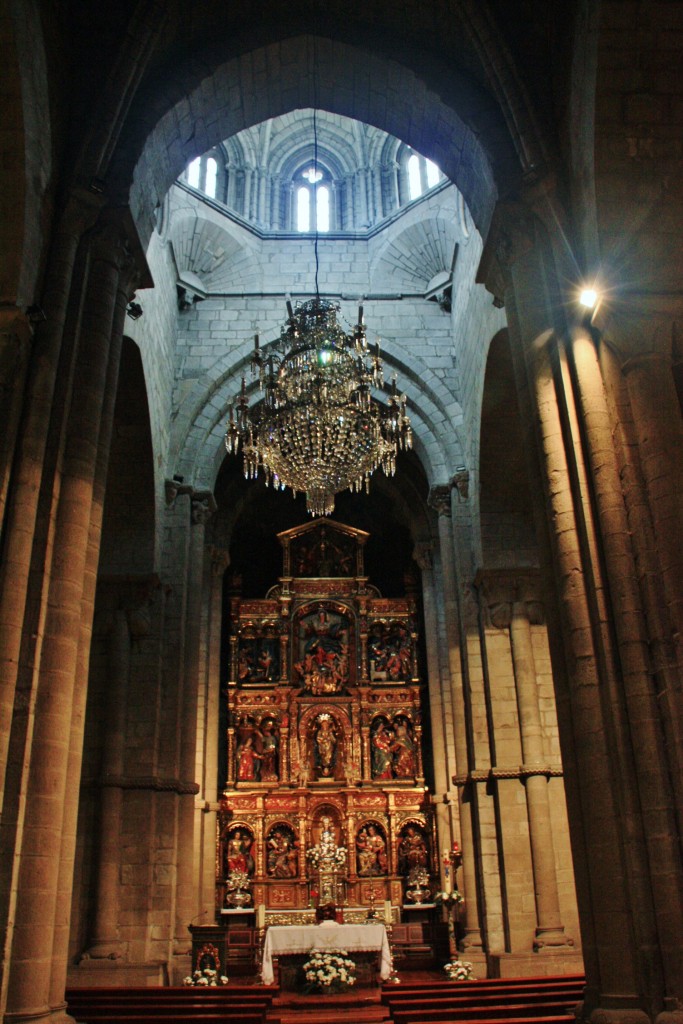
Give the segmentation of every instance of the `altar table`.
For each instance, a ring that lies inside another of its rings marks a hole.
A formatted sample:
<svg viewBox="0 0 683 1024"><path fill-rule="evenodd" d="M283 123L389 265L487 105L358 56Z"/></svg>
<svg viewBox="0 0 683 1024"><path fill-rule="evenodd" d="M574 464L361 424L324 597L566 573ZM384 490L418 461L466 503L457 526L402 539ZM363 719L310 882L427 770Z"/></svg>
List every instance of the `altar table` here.
<svg viewBox="0 0 683 1024"><path fill-rule="evenodd" d="M359 924L337 924L325 923L309 925L270 926L267 931L264 946L262 972L263 983L267 985L274 984L273 956L308 953L311 949L344 949L350 954L354 951L376 951L380 953L380 978L384 981L391 976L391 954L386 929L383 923Z"/></svg>

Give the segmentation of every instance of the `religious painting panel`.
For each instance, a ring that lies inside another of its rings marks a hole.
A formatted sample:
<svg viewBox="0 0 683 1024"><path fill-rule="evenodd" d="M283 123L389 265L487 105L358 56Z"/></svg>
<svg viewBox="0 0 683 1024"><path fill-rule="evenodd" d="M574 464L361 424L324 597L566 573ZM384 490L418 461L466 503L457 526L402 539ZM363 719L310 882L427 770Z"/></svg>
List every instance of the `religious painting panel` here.
<svg viewBox="0 0 683 1024"><path fill-rule="evenodd" d="M409 629L405 622L380 619L371 624L368 639L368 654L370 678L371 682L401 683L410 681L413 676L413 643Z"/></svg>
<svg viewBox="0 0 683 1024"><path fill-rule="evenodd" d="M330 528L324 523L320 528L304 532L298 536L292 538L290 547L291 571L293 576L323 578L346 577L356 575L356 538Z"/></svg>
<svg viewBox="0 0 683 1024"><path fill-rule="evenodd" d="M238 642L237 669L237 681L240 686L257 685L261 686L276 683L280 676L279 640L274 634L264 636L240 636Z"/></svg>
<svg viewBox="0 0 683 1024"><path fill-rule="evenodd" d="M293 681L305 691L314 695L331 695L343 692L346 686L355 681L355 650L353 621L347 607L330 602L319 602L300 610L297 616L293 646Z"/></svg>

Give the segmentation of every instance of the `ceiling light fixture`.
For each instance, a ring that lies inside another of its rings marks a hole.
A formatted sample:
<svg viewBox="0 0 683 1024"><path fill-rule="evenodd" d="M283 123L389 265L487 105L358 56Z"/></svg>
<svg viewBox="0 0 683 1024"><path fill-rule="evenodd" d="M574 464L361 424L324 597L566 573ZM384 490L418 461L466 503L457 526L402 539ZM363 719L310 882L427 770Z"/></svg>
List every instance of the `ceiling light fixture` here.
<svg viewBox="0 0 683 1024"><path fill-rule="evenodd" d="M358 321L352 332L347 333L338 322L339 305L319 296L319 231L316 217L314 240L315 274L315 298L296 304L296 308L287 300L288 319L281 329L279 341L262 352L257 334L251 370L258 375L264 399L250 411L245 378L236 405L231 406L225 441L227 452L236 454L242 446L245 477L254 479L263 468L266 484L306 494L307 511L314 516L329 515L334 511L335 495L346 489L369 490L370 475L379 467L393 476L398 450L412 448L412 431L406 409L406 396L398 393L395 376L387 407L372 399L371 391L383 387L383 372L379 342L369 350L363 318L363 307L359 306ZM313 35L313 163L308 175L313 190L323 178L318 165L317 98L317 31Z"/></svg>
<svg viewBox="0 0 683 1024"><path fill-rule="evenodd" d="M337 320L339 305L318 296L294 308L287 302L289 317L281 331L280 341L263 353L256 335L252 369L258 373L260 386L265 395L262 403L250 411L244 377L237 404L232 406L224 443L228 452L236 454L242 446L245 476L253 480L263 468L267 485L306 493L307 511L315 516L332 514L335 495L346 488L369 490L370 475L379 467L393 476L398 451L412 447L412 432L406 410L406 395L399 395L394 377L388 407L371 400L371 388L382 388L383 373L379 342L371 353L367 341L361 305L353 333L346 333Z"/></svg>

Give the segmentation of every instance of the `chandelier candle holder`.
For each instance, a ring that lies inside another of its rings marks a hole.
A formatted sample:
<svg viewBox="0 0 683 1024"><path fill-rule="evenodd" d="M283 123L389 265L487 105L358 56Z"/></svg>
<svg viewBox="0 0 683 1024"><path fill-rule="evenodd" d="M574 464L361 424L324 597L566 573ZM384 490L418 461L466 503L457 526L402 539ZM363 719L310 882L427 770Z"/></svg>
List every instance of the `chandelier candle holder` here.
<svg viewBox="0 0 683 1024"><path fill-rule="evenodd" d="M293 308L287 301L288 319L282 328L279 341L263 352L256 334L252 366L264 396L262 401L250 410L245 378L235 405L231 406L225 438L226 451L234 455L242 447L245 477L254 480L262 468L267 486L305 493L308 512L315 517L333 513L335 495L348 488L369 491L370 476L380 466L387 475L394 475L398 451L412 448L412 431L406 409L406 395L399 395L394 377L387 407L372 401L371 388L382 389L384 381L379 342L371 350L366 337L362 305L353 333L346 333L338 322L339 305L317 295Z"/></svg>

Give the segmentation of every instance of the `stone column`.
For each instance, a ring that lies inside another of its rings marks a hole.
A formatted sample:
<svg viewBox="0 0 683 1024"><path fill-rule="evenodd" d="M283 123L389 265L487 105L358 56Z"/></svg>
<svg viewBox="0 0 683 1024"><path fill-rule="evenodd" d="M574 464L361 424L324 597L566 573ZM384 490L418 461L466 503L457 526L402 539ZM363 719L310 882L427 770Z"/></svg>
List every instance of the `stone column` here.
<svg viewBox="0 0 683 1024"><path fill-rule="evenodd" d="M441 674L437 647L438 625L435 603L435 591L433 575L433 555L431 542L424 541L417 544L413 553L413 557L421 571L425 630L432 744L435 790L434 797L437 831L437 859L440 875L441 890L445 887L441 851L451 848L453 837L451 829L448 760L444 734L444 713L441 682Z"/></svg>
<svg viewBox="0 0 683 1024"><path fill-rule="evenodd" d="M663 352L649 351L629 358L622 367L633 412L633 424L640 456L639 463L648 498L666 603L671 619L671 636L677 648L677 659L679 670L683 667L683 546L680 542L681 523L683 519L683 460L680 456L683 446L683 424L674 384L670 354Z"/></svg>
<svg viewBox="0 0 683 1024"><path fill-rule="evenodd" d="M36 327L21 423L13 465L11 489L5 510L3 559L0 563L0 779L5 780L16 683L18 674L30 569L46 448L52 422L53 402L76 255L83 232L96 218L102 200L86 194L74 193L69 199L51 249L48 272L40 301L48 319ZM0 811L7 792L7 786L0 786ZM79 281L73 288L82 287Z"/></svg>
<svg viewBox="0 0 683 1024"><path fill-rule="evenodd" d="M614 444L614 425L610 416L595 344L589 332L579 325L573 332L568 347L576 402L582 416L587 460L591 473L596 512L618 659L618 694L624 710L613 716L618 727L620 777L626 791L621 800L631 819L628 836L624 840L633 880L646 870L650 878L642 901L652 902L653 930L647 937L657 942L666 978L673 979L681 969L681 951L683 947L683 874L679 844L675 837L679 826L671 780L677 757L667 758L659 718L659 696L653 687L649 639L643 624L644 612ZM667 482L654 481L650 504L662 536L675 534L683 525L683 493L675 491L676 479L683 483L683 472L676 472L661 447L676 433L666 427L661 442L649 437L650 431L657 438L657 417L652 415L650 423L641 428L647 440L640 459L646 474L657 477L663 472ZM670 582L682 595L681 578L675 574L683 569L680 544L665 541L660 549L663 567L669 571ZM661 457L654 468L650 451ZM645 405L654 406L654 397L651 393ZM667 467L672 469L671 478L666 478Z"/></svg>
<svg viewBox="0 0 683 1024"><path fill-rule="evenodd" d="M511 605L510 638L518 707L527 803L537 917L535 948L540 950L572 944L565 934L561 920L548 792L547 777L543 770L547 767L544 749L537 680L527 602L519 591Z"/></svg>
<svg viewBox="0 0 683 1024"><path fill-rule="evenodd" d="M26 805L7 1004L9 1020L29 1015L38 1020L50 1015L53 946L64 820L77 807L78 789L66 790L70 761L74 700L81 709L86 680L77 676L79 642L81 635L84 590L100 432L121 263L124 253L122 233L114 222L105 223L90 242L90 263L79 337L76 384L68 420L59 498L54 529L53 556L39 664L31 761L27 784ZM82 717L76 725L82 743Z"/></svg>
<svg viewBox="0 0 683 1024"><path fill-rule="evenodd" d="M194 855L195 795L199 788L196 779L196 753L198 690L200 683L200 630L202 597L204 580L205 526L216 507L213 495L207 491L194 491L191 496L191 517L190 542L186 582L185 637L182 680L180 684L180 742L179 773L182 791L179 795L177 849L176 906L174 952L178 955L185 956L190 942L188 926L198 913L196 893L197 866Z"/></svg>
<svg viewBox="0 0 683 1024"><path fill-rule="evenodd" d="M514 369L528 452L530 476L543 500L537 511L540 549L552 571L555 589L547 595L553 629L550 636L563 758L568 784L566 788L587 982L583 1011L587 1017L594 1011L603 1020L648 1019L639 1006L637 947L649 947L652 922L651 911L640 901L627 868L622 829L621 785L615 758L613 716L620 702L608 687L611 658L604 589L576 417L566 403L566 376L554 344L554 281L545 243L533 219L521 212L498 247L506 262L505 302L511 332Z"/></svg>
<svg viewBox="0 0 683 1024"><path fill-rule="evenodd" d="M468 747L462 672L460 661L462 641L458 610L458 584L451 518L451 484L432 488L428 502L437 512L443 583L443 595L449 663L457 778L462 778L471 767ZM463 949L472 953L482 948L477 896L476 853L472 815L472 794L468 793L469 783L459 787L459 813L463 859L463 894L466 898L465 933L462 944Z"/></svg>
<svg viewBox="0 0 683 1024"><path fill-rule="evenodd" d="M120 607L114 611L108 642L107 712L102 763L102 787L100 811L99 853L94 921L91 941L83 959L119 959L125 956L125 949L120 941L118 933L119 901L120 839L123 792L121 785L124 767L126 700L130 670L131 638L126 612Z"/></svg>
<svg viewBox="0 0 683 1024"><path fill-rule="evenodd" d="M212 547L210 551L211 563L211 588L208 605L207 652L204 685L206 696L205 712L203 718L204 749L197 751L198 764L203 764L203 787L204 813L202 817L202 909L204 923L209 923L215 907L216 811L210 808L218 802L218 729L222 683L220 672L220 658L222 627L222 610L223 578L229 563L229 553L222 548Z"/></svg>
<svg viewBox="0 0 683 1024"><path fill-rule="evenodd" d="M0 528L4 519L9 483L27 374L29 351L32 339L32 329L28 318L17 308L0 309L0 414L3 424L3 430L0 436Z"/></svg>
<svg viewBox="0 0 683 1024"><path fill-rule="evenodd" d="M117 294L113 318L109 359L103 398L90 520L90 526L81 605L82 610L76 676L77 680L88 680L92 637L92 628L105 496L126 308L134 290L136 277L134 261L127 251L121 260ZM50 1002L53 1008L63 1005L66 982L78 811L78 800L67 798L79 789L82 765L83 736L87 697L86 685L77 685L74 692L66 786L67 800L64 808L53 949L53 960Z"/></svg>

